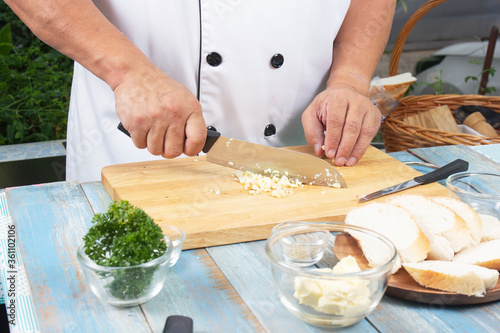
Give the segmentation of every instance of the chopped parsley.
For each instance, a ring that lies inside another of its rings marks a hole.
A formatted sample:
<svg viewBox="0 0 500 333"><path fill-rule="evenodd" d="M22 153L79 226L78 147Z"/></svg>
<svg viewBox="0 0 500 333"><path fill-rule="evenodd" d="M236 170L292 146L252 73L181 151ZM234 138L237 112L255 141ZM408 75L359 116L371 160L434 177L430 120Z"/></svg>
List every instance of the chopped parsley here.
<svg viewBox="0 0 500 333"><path fill-rule="evenodd" d="M156 224L152 218L141 209L133 206L128 201L120 200L111 204L107 212L95 214L92 221L93 225L84 237L86 255L98 265L112 267L123 267L139 265L155 259L163 255L167 248L161 228ZM157 267L139 268L122 271L117 271L112 274L114 278L107 286L110 290L111 294L122 299L131 299L139 297L146 293ZM110 277L108 272L104 277Z"/></svg>

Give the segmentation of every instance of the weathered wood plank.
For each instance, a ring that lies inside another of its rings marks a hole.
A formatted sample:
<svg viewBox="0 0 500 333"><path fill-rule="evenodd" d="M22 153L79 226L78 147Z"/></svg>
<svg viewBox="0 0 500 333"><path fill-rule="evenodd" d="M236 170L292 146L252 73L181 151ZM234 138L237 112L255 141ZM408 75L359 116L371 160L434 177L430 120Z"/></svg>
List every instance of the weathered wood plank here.
<svg viewBox="0 0 500 333"><path fill-rule="evenodd" d="M493 171L500 172L500 164L469 147L462 145L457 145L453 146L446 146L446 149L438 147L434 147L415 149L411 149L410 151L421 159L429 162L438 166L444 165L458 158L466 160L470 163L469 168L470 171Z"/></svg>
<svg viewBox="0 0 500 333"><path fill-rule="evenodd" d="M106 212L109 206L113 201L105 190L101 182L90 182L88 183L84 183L80 184L80 185L84 192L91 207L95 213L102 213Z"/></svg>
<svg viewBox="0 0 500 333"><path fill-rule="evenodd" d="M232 284L238 293L262 324L265 328L267 332L315 332L322 331L322 329L305 323L293 316L280 302L271 272L267 256L264 247L265 241L252 242L207 248L207 250L224 274ZM337 331L362 332L367 332L376 331L365 319L361 322L348 328L340 329Z"/></svg>
<svg viewBox="0 0 500 333"><path fill-rule="evenodd" d="M146 332L150 331L144 316L139 307L122 309L102 304L92 293L85 280L76 256L77 247L90 224L93 213L79 185L75 183L54 183L45 185L11 188L5 191L11 215L17 231L18 245L21 251L30 285L40 330L44 332L124 332L129 331Z"/></svg>
<svg viewBox="0 0 500 333"><path fill-rule="evenodd" d="M500 318L500 306L497 302L477 305L463 306L446 306L438 304L426 304L400 300L389 296L385 296L377 308L368 318L371 323L381 332L401 332L404 326L404 331L411 332L415 331L435 333L448 332L496 332Z"/></svg>
<svg viewBox="0 0 500 333"><path fill-rule="evenodd" d="M470 148L499 163L500 163L500 144L491 144L493 145L488 145L470 146Z"/></svg>
<svg viewBox="0 0 500 333"><path fill-rule="evenodd" d="M161 332L168 316L173 315L184 315L192 318L195 332L258 332L263 331L261 325L227 279L204 249L188 250L183 252L177 264L173 266L163 289L157 297L142 305L143 310L154 332Z"/></svg>
<svg viewBox="0 0 500 333"><path fill-rule="evenodd" d="M454 146L447 146L446 149L440 149L439 147L435 147L416 149L410 151L420 158L438 166L444 165L458 158L460 158L469 162L469 171L487 171L500 172L500 163L497 162L490 159L484 155L469 147L462 145L458 145ZM494 183L490 183L486 186L500 191L500 184ZM446 181L442 181L444 186Z"/></svg>
<svg viewBox="0 0 500 333"><path fill-rule="evenodd" d="M182 252L179 260L172 268L163 289L158 296L145 304L141 305L142 309L153 332L162 332L167 317L171 315L184 315L192 318L195 332L230 332L241 331L256 332L262 329L259 323L205 250L186 250ZM112 201L100 182L81 184L84 191L95 212L104 212Z"/></svg>

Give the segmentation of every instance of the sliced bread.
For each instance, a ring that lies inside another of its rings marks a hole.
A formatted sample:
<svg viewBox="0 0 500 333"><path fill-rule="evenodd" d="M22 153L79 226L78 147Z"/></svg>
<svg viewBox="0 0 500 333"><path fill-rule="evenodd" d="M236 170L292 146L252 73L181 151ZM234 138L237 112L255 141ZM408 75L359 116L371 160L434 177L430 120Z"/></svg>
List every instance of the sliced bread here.
<svg viewBox="0 0 500 333"><path fill-rule="evenodd" d="M480 213L479 216L481 218L482 224L482 242L496 239L500 239L500 221L494 216Z"/></svg>
<svg viewBox="0 0 500 333"><path fill-rule="evenodd" d="M478 213L467 204L455 198L449 197L431 197L431 199L441 204L446 206L452 210L462 218L466 223L469 229L470 233L470 242L467 246L472 246L476 245L481 242L482 234L482 223Z"/></svg>
<svg viewBox="0 0 500 333"><path fill-rule="evenodd" d="M403 263L403 266L416 282L425 287L472 296L483 296L486 292L497 284L499 276L499 271L465 263L445 261L436 261L430 260L417 263Z"/></svg>
<svg viewBox="0 0 500 333"><path fill-rule="evenodd" d="M400 195L388 199L387 202L408 209L424 234L429 238L431 245L431 249L428 255L427 259L442 260L452 261L454 254L470 244L470 231L465 221L452 210L445 206L440 204L425 196L421 195Z"/></svg>
<svg viewBox="0 0 500 333"><path fill-rule="evenodd" d="M370 229L383 235L391 241L397 249L400 261L405 262L417 262L425 259L430 248L430 243L408 211L406 209L393 205L385 203L371 203L351 210L346 216L345 223ZM354 234L352 235L357 239L364 254L370 264L374 265L385 259L385 255L362 238ZM396 272L401 266L400 262L395 264L392 272Z"/></svg>
<svg viewBox="0 0 500 333"><path fill-rule="evenodd" d="M492 269L500 270L500 239L497 239L481 243L471 248L462 251L456 254L453 261L477 265L480 266Z"/></svg>

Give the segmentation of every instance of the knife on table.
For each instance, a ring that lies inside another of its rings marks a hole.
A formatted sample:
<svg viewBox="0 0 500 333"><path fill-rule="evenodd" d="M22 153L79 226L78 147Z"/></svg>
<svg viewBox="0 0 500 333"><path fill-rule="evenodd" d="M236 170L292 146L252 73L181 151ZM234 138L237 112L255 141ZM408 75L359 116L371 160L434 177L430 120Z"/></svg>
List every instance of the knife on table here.
<svg viewBox="0 0 500 333"><path fill-rule="evenodd" d="M411 180L365 195L360 198L358 202L361 203L380 197L385 195L394 193L416 186L430 183L441 180L446 178L452 174L459 172L465 171L468 169L469 163L461 159L456 159L456 160L437 169L431 172L421 176L416 177Z"/></svg>
<svg viewBox="0 0 500 333"><path fill-rule="evenodd" d="M347 188L347 184L338 170L324 160L315 156L309 154L278 148L271 147L230 138L223 137L220 133L209 129L207 132L207 138L202 151L206 153L207 161L220 165L238 170L251 172L257 174L286 176L290 179L299 179L303 184ZM118 129L129 136L130 135L120 122Z"/></svg>

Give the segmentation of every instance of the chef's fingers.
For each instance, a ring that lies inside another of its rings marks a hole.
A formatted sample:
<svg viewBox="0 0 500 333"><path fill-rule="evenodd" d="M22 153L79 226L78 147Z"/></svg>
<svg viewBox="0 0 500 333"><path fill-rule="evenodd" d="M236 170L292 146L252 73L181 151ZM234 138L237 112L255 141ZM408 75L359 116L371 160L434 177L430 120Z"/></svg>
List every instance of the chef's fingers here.
<svg viewBox="0 0 500 333"><path fill-rule="evenodd" d="M131 139L135 146L141 149L147 148L147 142L148 130L146 129L135 128L133 129L127 128L125 124L123 128L126 128L129 133Z"/></svg>
<svg viewBox="0 0 500 333"><path fill-rule="evenodd" d="M161 155L165 158L174 158L179 156L183 153L186 136L185 132L186 126L186 122L190 115L197 112L201 113L201 107L197 100L183 99L179 99L171 99L161 104L167 106L166 111L168 111L164 115L167 126L165 136L163 151ZM179 96L183 96L181 93Z"/></svg>
<svg viewBox="0 0 500 333"><path fill-rule="evenodd" d="M147 149L151 154L156 156L163 155L164 151L164 146L166 129L164 126L154 125L149 129L147 136Z"/></svg>
<svg viewBox="0 0 500 333"><path fill-rule="evenodd" d="M333 159L339 155L339 151L342 142L346 142L345 133L345 129L348 109L349 107L349 102L344 95L340 96L338 94L339 90L333 90L333 94L330 94L328 101L324 106L326 117L324 121L326 126L325 149L325 153L327 157Z"/></svg>
<svg viewBox="0 0 500 333"><path fill-rule="evenodd" d="M183 124L181 125L177 123L169 124L169 125L165 134L164 146L163 153L160 155L165 158L174 158L179 156L182 154L184 147L185 134L184 131L185 125Z"/></svg>
<svg viewBox="0 0 500 333"><path fill-rule="evenodd" d="M145 123L139 116L136 122L136 118L132 119L122 119L122 125L127 131L135 146L141 149L147 148L148 145L147 140L149 131L149 127Z"/></svg>
<svg viewBox="0 0 500 333"><path fill-rule="evenodd" d="M324 153L323 148L325 138L324 131L325 128L319 116L320 115L319 98L317 97L306 109L303 113L301 118L306 140L309 145L313 147L314 151L317 156L323 156Z"/></svg>
<svg viewBox="0 0 500 333"><path fill-rule="evenodd" d="M149 126L145 126L144 117L141 117L141 109L136 108L134 103L130 99L130 94L121 94L121 90L115 90L115 107L117 115L118 115L122 125L127 131L135 146L141 149L147 148L147 135L149 130Z"/></svg>
<svg viewBox="0 0 500 333"><path fill-rule="evenodd" d="M200 111L190 115L186 122L185 133L186 138L184 145L184 154L190 156L194 156L199 153L202 149L206 140L207 136L206 125L200 109Z"/></svg>
<svg viewBox="0 0 500 333"><path fill-rule="evenodd" d="M347 111L343 126L341 129L341 139L334 157L334 161L337 166L344 166L351 154L352 150L358 139L361 130L363 114L361 114L360 109L359 101L354 98L351 98L345 107ZM328 142L328 126L327 129L327 138L326 142ZM339 109L336 113L340 113Z"/></svg>
<svg viewBox="0 0 500 333"><path fill-rule="evenodd" d="M371 143L378 130L380 126L381 118L381 114L378 108L376 108L371 102L364 107L368 109L364 116L358 138L345 164L348 166L352 166L356 164L361 158L364 154Z"/></svg>

